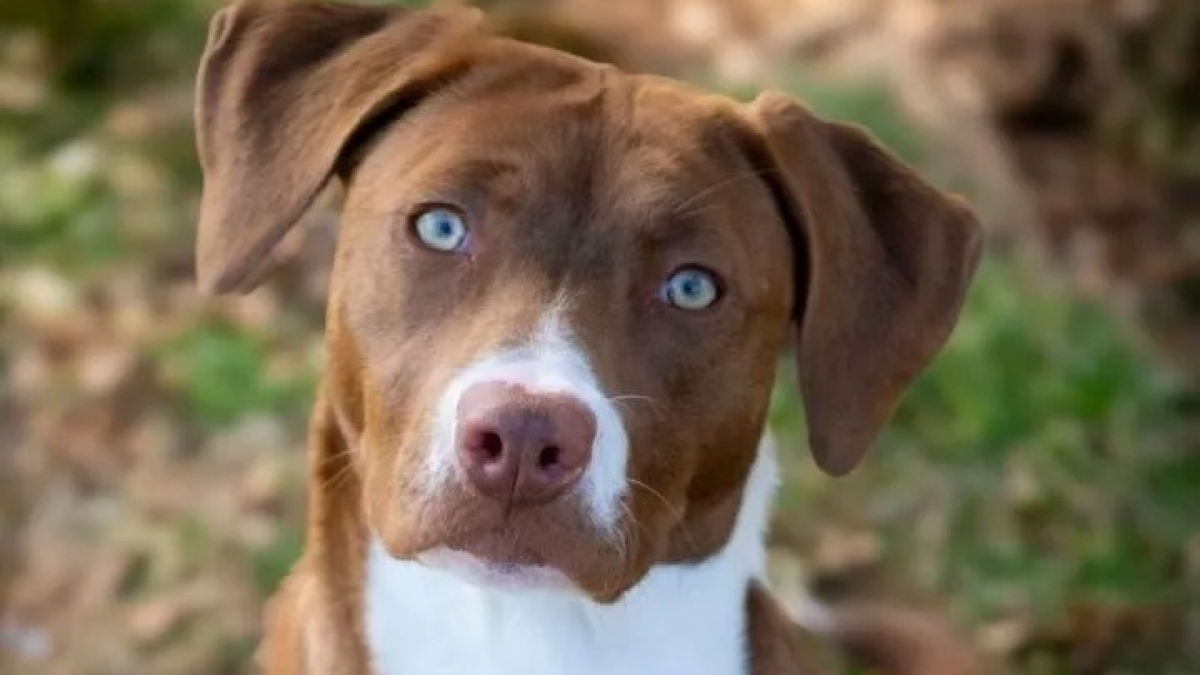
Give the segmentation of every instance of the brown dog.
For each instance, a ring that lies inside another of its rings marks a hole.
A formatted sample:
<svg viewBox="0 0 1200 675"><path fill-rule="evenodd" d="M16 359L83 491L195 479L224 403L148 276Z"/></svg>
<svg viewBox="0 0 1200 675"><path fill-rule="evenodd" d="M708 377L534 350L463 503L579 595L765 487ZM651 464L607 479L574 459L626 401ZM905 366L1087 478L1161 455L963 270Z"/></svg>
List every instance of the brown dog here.
<svg viewBox="0 0 1200 675"><path fill-rule="evenodd" d="M801 668L790 625L763 588L764 533L775 476L773 450L761 440L778 357L792 329L815 461L833 475L851 470L885 424L904 389L940 348L952 329L979 254L980 236L969 208L932 187L856 129L819 120L792 98L769 92L747 106L664 79L626 73L554 51L486 34L476 12L408 10L305 2L246 1L215 17L198 84L198 143L205 179L196 264L201 287L213 292L249 291L269 251L334 176L345 186L345 203L327 314L328 369L311 427L311 497L305 555L274 602L262 657L271 674L784 674Z"/></svg>

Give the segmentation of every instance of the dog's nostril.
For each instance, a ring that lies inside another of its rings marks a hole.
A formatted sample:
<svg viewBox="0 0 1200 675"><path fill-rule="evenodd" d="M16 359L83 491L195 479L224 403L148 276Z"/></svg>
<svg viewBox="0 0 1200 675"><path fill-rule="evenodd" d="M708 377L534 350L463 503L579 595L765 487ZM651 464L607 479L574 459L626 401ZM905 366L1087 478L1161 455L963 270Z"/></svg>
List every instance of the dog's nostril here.
<svg viewBox="0 0 1200 675"><path fill-rule="evenodd" d="M503 452L503 442L500 436L493 432L484 433L481 439L480 446L489 460L496 460L500 458Z"/></svg>
<svg viewBox="0 0 1200 675"><path fill-rule="evenodd" d="M549 468L558 464L560 456L560 447L553 445L542 448L538 457L538 466L543 469Z"/></svg>

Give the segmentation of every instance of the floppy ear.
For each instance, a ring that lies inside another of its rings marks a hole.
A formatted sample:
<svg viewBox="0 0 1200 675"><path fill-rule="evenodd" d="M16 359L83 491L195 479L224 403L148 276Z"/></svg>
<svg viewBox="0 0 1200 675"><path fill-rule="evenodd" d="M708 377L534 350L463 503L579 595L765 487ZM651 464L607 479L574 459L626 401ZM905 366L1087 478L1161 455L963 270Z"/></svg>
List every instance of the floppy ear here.
<svg viewBox="0 0 1200 675"><path fill-rule="evenodd" d="M218 292L251 290L261 260L300 217L327 182L347 148L380 117L402 112L467 69L479 14L474 11L416 11L375 6L276 0L243 0L220 11L211 22L207 47L199 71L196 106L197 146L205 179L197 240L197 277L202 289Z"/></svg>
<svg viewBox="0 0 1200 675"><path fill-rule="evenodd" d="M856 466L890 418L905 389L940 349L954 326L981 252L981 236L976 219L963 201L940 192L856 127L822 121L788 96L768 91L750 105L750 114L766 142L768 180L795 242L797 271L796 354L799 382L808 421L811 450L819 467L838 476Z"/></svg>

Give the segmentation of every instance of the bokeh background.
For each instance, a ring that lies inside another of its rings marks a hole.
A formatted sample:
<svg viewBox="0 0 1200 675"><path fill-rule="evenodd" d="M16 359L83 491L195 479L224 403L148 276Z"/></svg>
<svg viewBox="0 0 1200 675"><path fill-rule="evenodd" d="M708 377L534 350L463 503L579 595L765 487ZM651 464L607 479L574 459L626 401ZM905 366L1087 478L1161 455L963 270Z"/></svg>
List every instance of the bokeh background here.
<svg viewBox="0 0 1200 675"><path fill-rule="evenodd" d="M637 69L672 74L745 98L764 86L793 91L827 116L861 123L943 185L972 196L985 221L990 246L961 323L944 353L914 387L874 456L852 477L834 480L817 473L805 453L799 408L789 379L782 377L771 421L783 439L787 478L778 513L775 563L784 584L806 583L832 599L869 594L948 616L1002 672L1036 675L1195 675L1200 666L1200 2L1161 0L495 0L487 4L506 31ZM191 132L191 85L213 0L4 0L0 5L0 674L248 674L262 604L302 547L304 420L322 364L322 301L336 222L328 199L286 242L267 285L248 297L202 298L193 290L191 250L199 180Z"/></svg>

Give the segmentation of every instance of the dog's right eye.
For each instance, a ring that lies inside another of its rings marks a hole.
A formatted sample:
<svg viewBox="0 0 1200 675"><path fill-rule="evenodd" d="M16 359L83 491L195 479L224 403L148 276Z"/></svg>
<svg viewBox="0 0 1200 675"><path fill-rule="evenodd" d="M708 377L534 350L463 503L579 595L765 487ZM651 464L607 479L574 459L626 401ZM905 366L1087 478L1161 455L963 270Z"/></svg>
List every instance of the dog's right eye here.
<svg viewBox="0 0 1200 675"><path fill-rule="evenodd" d="M447 207L435 206L423 210L417 213L412 222L413 231L420 242L432 250L444 252L453 252L463 250L467 244L469 232L461 214Z"/></svg>
<svg viewBox="0 0 1200 675"><path fill-rule="evenodd" d="M677 308L689 311L700 311L713 305L721 296L721 290L718 280L714 274L702 268L689 266L676 271L663 286L661 296L665 302Z"/></svg>

